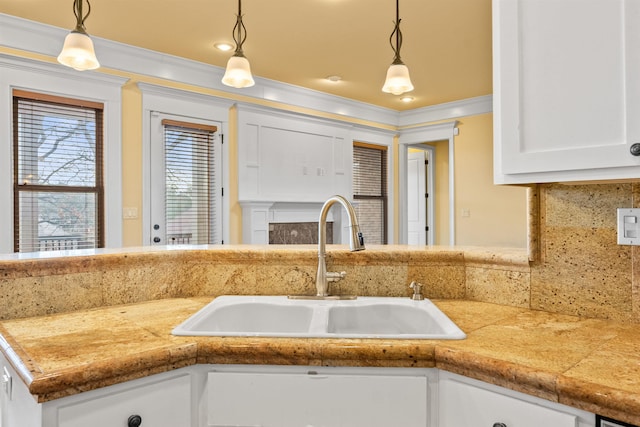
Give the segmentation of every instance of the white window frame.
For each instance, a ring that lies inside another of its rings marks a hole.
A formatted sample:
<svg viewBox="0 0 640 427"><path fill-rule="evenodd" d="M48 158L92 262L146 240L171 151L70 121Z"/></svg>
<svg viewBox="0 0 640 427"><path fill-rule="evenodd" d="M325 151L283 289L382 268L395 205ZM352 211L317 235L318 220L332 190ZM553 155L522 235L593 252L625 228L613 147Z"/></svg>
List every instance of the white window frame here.
<svg viewBox="0 0 640 427"><path fill-rule="evenodd" d="M5 141L0 146L0 205L11 208L0 209L0 253L13 253L13 187L12 183L13 163L13 137L12 94L15 89L104 103L104 136L105 248L118 248L122 246L122 198L121 89L126 79L94 72L78 72L59 65L42 63L27 59L0 57L0 138Z"/></svg>
<svg viewBox="0 0 640 427"><path fill-rule="evenodd" d="M175 119L179 118L183 121L199 121L215 122L219 127L216 133L220 138L224 138L220 167L221 171L221 187L229 189L229 144L226 136L228 127L229 110L233 105L232 101L201 94L144 83L137 83L142 93L142 124L143 128L142 151L143 191L142 209L144 213L142 217L142 245L152 245L151 190L151 168L152 114L158 114L171 117ZM230 212L227 194L221 199L220 208L220 217L222 222L220 228L222 241L228 243L230 238L228 222Z"/></svg>

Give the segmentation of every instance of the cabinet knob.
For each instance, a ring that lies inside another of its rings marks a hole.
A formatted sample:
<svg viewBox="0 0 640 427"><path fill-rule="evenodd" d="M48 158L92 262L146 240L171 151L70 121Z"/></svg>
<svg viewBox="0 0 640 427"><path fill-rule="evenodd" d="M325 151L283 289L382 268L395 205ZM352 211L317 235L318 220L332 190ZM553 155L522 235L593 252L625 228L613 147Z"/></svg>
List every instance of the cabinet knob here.
<svg viewBox="0 0 640 427"><path fill-rule="evenodd" d="M142 420L141 416L137 415L132 415L128 418L127 427L138 427L142 424Z"/></svg>
<svg viewBox="0 0 640 427"><path fill-rule="evenodd" d="M634 156L640 156L640 143L635 143L631 145L630 149L630 153Z"/></svg>
<svg viewBox="0 0 640 427"><path fill-rule="evenodd" d="M500 423L495 423L494 422L493 427L507 427L506 424L499 422Z"/></svg>

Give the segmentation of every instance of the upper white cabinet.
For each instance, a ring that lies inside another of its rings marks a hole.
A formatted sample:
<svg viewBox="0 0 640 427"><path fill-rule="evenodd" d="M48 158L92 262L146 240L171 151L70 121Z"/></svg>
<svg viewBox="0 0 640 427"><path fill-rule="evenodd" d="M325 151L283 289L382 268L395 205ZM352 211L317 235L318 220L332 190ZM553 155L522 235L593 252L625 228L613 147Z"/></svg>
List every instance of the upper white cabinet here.
<svg viewBox="0 0 640 427"><path fill-rule="evenodd" d="M522 183L640 178L640 157L631 154L633 144L640 143L640 24L640 2L632 0L493 0L494 120L494 183Z"/></svg>
<svg viewBox="0 0 640 427"><path fill-rule="evenodd" d="M350 128L341 124L295 115L239 106L238 111L238 196L240 201L284 202L323 202L333 194L351 194L352 142L350 138Z"/></svg>

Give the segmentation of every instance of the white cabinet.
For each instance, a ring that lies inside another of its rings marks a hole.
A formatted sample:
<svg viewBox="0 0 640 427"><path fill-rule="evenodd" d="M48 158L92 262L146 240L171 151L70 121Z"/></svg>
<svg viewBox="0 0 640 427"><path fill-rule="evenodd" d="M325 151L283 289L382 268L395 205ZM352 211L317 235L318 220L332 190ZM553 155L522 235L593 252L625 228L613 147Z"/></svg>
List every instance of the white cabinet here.
<svg viewBox="0 0 640 427"><path fill-rule="evenodd" d="M148 381L126 383L124 387L114 387L90 392L51 402L51 408L44 407L45 421L42 427L112 427L116 426L129 427L191 427L191 387L190 374L186 372L167 376L153 377ZM54 416L50 420L49 414Z"/></svg>
<svg viewBox="0 0 640 427"><path fill-rule="evenodd" d="M439 427L538 427L542 426L565 427L590 427L594 425L594 415L589 413L488 384L457 375L441 371L438 386Z"/></svg>
<svg viewBox="0 0 640 427"><path fill-rule="evenodd" d="M520 183L640 178L640 157L630 154L632 144L640 143L640 27L640 2L633 0L493 0L494 66L494 182L499 183Z"/></svg>
<svg viewBox="0 0 640 427"><path fill-rule="evenodd" d="M433 370L423 369L408 369L398 370L354 368L292 367L263 367L256 369L245 367L221 368L208 373L207 390L207 427L236 426L291 427L318 427L322 426L335 427L386 427L390 426L419 427L434 426L430 423L429 398L429 376L434 374Z"/></svg>
<svg viewBox="0 0 640 427"><path fill-rule="evenodd" d="M9 365L9 372L14 384L0 388L0 427L247 427L386 427L391 426L414 427L492 427L496 426L517 427L593 427L596 418L593 414L437 369L237 365L199 365L154 375L42 403L38 403ZM127 421L136 415L140 417L141 423Z"/></svg>
<svg viewBox="0 0 640 427"><path fill-rule="evenodd" d="M352 171L352 140L349 126L328 120L314 119L300 115L276 112L269 109L245 106L240 106L238 111L238 199L242 202L323 202L333 194L352 194L351 179Z"/></svg>
<svg viewBox="0 0 640 427"><path fill-rule="evenodd" d="M38 404L36 399L30 394L25 384L0 354L0 369L6 367L11 378L11 387L0 388L0 427L138 427L195 427L194 404L191 369L185 368L134 380ZM134 416L140 417L140 424L135 423Z"/></svg>

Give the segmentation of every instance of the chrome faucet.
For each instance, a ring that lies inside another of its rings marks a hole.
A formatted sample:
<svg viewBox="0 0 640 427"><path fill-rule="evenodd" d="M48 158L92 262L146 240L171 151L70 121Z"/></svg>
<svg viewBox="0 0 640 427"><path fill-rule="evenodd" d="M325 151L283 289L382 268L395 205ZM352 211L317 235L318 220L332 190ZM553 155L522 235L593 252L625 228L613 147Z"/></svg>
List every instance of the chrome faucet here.
<svg viewBox="0 0 640 427"><path fill-rule="evenodd" d="M345 209L348 216L350 233L349 236L350 251L360 251L365 249L363 236L360 231L356 215L355 210L349 201L342 196L336 195L328 199L324 204L321 210L318 225L318 266L316 278L317 297L327 297L329 282L335 282L340 280L345 277L346 272L327 272L326 267L326 220L329 210L334 203L339 202Z"/></svg>

